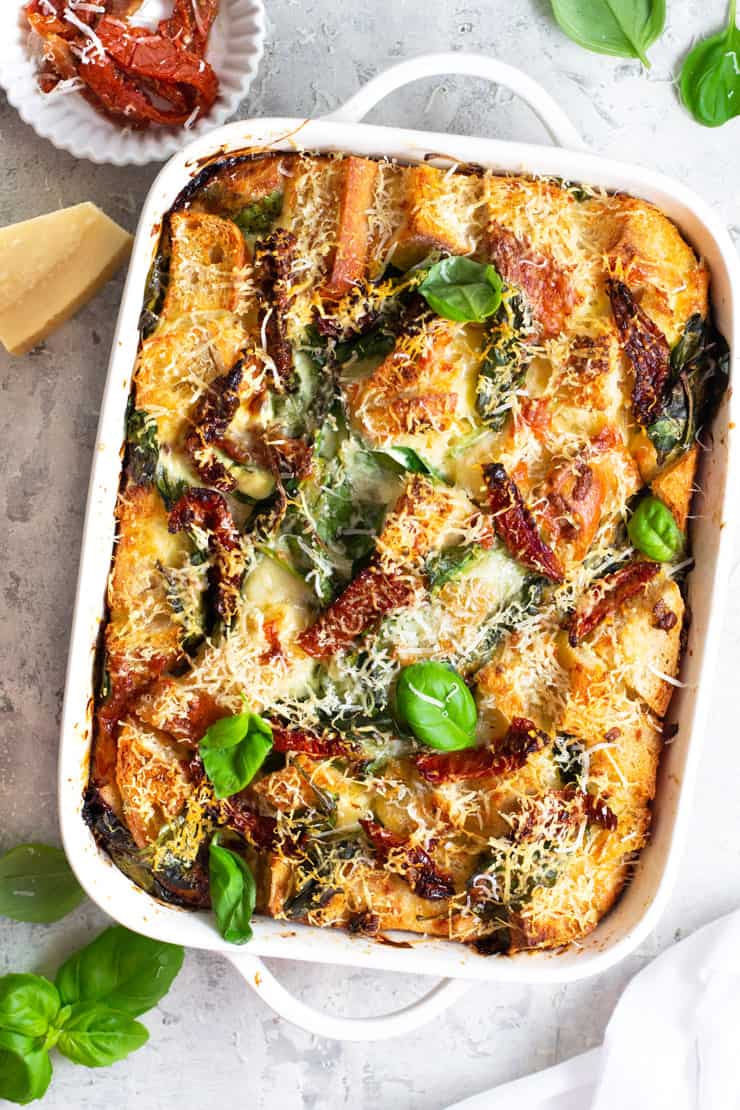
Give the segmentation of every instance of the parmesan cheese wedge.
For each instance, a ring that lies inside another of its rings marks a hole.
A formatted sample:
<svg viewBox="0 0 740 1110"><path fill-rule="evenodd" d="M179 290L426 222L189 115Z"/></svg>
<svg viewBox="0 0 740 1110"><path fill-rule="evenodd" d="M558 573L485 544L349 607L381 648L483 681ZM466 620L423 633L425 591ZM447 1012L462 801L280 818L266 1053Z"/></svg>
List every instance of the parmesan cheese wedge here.
<svg viewBox="0 0 740 1110"><path fill-rule="evenodd" d="M90 202L87 202L0 229L0 339L10 354L23 354L45 338L90 299L116 271L130 253L132 237Z"/></svg>

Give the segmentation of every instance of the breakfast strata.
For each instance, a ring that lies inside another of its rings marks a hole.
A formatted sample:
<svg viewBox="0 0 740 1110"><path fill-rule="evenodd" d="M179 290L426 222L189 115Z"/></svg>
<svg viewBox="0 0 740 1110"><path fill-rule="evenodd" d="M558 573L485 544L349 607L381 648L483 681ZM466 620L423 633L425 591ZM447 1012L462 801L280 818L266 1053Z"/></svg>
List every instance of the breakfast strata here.
<svg viewBox="0 0 740 1110"><path fill-rule="evenodd" d="M398 929L476 944L483 953L557 946L586 935L615 903L645 842L667 712L680 661L689 557L686 535L700 444L727 379L728 349L710 321L707 268L664 215L645 201L564 182L346 156L274 153L231 157L207 165L181 194L166 218L147 288L128 416L125 464L117 508L118 536L109 583L86 818L119 867L159 898L194 907L209 906L209 850L218 842L254 880L257 913L368 935Z"/></svg>

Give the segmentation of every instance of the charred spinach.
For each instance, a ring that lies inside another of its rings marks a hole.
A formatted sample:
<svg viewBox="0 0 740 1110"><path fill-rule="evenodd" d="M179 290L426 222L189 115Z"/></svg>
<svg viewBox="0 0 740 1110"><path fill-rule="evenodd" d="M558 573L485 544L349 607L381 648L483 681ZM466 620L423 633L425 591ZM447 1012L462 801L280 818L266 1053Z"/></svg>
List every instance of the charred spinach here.
<svg viewBox="0 0 740 1110"><path fill-rule="evenodd" d="M660 464L687 449L692 443L703 425L711 420L729 380L729 349L725 340L709 320L696 313L686 323L683 334L671 352L670 369L666 398L663 404L660 417L647 428L648 434L656 449Z"/></svg>

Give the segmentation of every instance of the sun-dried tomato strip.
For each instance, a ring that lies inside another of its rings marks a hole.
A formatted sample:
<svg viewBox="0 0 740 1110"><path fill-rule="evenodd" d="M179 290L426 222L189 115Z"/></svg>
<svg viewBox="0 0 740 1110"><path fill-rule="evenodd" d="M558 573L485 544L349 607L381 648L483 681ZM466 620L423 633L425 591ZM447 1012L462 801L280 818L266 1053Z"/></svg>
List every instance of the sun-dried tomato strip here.
<svg viewBox="0 0 740 1110"><path fill-rule="evenodd" d="M284 728L273 724L272 728L273 748L279 752L298 752L321 758L329 758L339 756L347 756L353 754L354 749L351 743L336 735L322 736L299 729Z"/></svg>
<svg viewBox="0 0 740 1110"><path fill-rule="evenodd" d="M498 463L484 465L483 472L489 495L489 504L493 514L493 525L500 538L511 554L530 570L543 575L552 581L561 582L564 576L560 562L555 554L542 539L532 516L525 504L517 485L508 475L504 467Z"/></svg>
<svg viewBox="0 0 740 1110"><path fill-rule="evenodd" d="M43 65L39 75L40 87L50 92L60 80L78 77L86 87L80 92L96 109L127 126L144 128L153 123L176 127L209 111L218 93L218 78L203 54L218 7L217 0L175 0L171 18L161 21L156 31L127 23L127 19L140 5L140 0L104 0L92 10L59 0L33 0L24 8L29 25L43 38Z"/></svg>
<svg viewBox="0 0 740 1110"><path fill-rule="evenodd" d="M533 245L496 221L492 221L487 231L487 243L491 259L499 272L509 284L519 287L524 293L545 338L555 337L563 331L568 317L577 299L567 271L557 264L553 258L535 249Z"/></svg>
<svg viewBox="0 0 740 1110"><path fill-rule="evenodd" d="M653 423L660 415L670 368L670 350L667 340L660 329L635 301L629 288L623 283L614 279L609 279L606 285L621 343L634 371L634 384L632 394L632 409L636 421L643 426Z"/></svg>
<svg viewBox="0 0 740 1110"><path fill-rule="evenodd" d="M221 803L223 819L228 827L238 832L257 848L262 849L272 849L276 838L277 828L276 819L257 812L243 802L238 795Z"/></svg>
<svg viewBox="0 0 740 1110"><path fill-rule="evenodd" d="M218 80L212 67L198 54L185 49L167 37L153 33L145 28L132 26L104 15L94 30L106 51L117 65L126 73L132 76L156 81L162 91L166 85L186 86L192 98L189 112L197 105L203 115L210 109L218 93Z"/></svg>
<svg viewBox="0 0 740 1110"><path fill-rule="evenodd" d="M416 894L423 898L434 900L450 898L455 894L454 884L451 877L438 869L427 852L419 847L413 846L375 821L361 818L359 822L365 832L379 860L384 863L393 854L395 864L400 866L402 876Z"/></svg>
<svg viewBox="0 0 740 1110"><path fill-rule="evenodd" d="M236 612L242 575L244 570L244 558L241 540L230 511L223 496L216 491L199 488L192 488L185 492L175 505L169 515L169 531L174 533L195 527L205 530L209 536L209 551L213 556L213 564L209 571L209 584L213 597L214 608L222 620L229 625Z"/></svg>
<svg viewBox="0 0 740 1110"><path fill-rule="evenodd" d="M260 320L267 352L274 362L276 376L275 387L284 393L294 386L295 378L292 349L287 336L286 316L292 300L291 285L295 258L296 238L293 233L283 228L278 228L266 238L256 244L254 256L260 291Z"/></svg>
<svg viewBox="0 0 740 1110"><path fill-rule="evenodd" d="M505 736L493 749L487 747L447 753L423 753L415 757L414 761L418 771L428 782L436 784L444 782L510 774L524 766L530 754L541 750L549 741L547 734L538 729L530 719L516 717L512 720Z"/></svg>
<svg viewBox="0 0 740 1110"><path fill-rule="evenodd" d="M175 0L171 17L161 21L158 26L159 34L169 38L178 45L202 55L207 45L211 27L218 12L219 0Z"/></svg>
<svg viewBox="0 0 740 1110"><path fill-rule="evenodd" d="M603 798L596 797L584 791L582 792L583 798L583 802L587 820L591 823L597 824L610 831L616 830L618 823L618 819L616 815Z"/></svg>
<svg viewBox="0 0 740 1110"><path fill-rule="evenodd" d="M224 437L239 406L239 387L243 376L244 362L241 358L228 373L217 377L211 382L206 392L197 405L193 415L193 424L185 438L185 448L202 480L217 489L227 492L236 487L237 481L211 449Z"/></svg>
<svg viewBox="0 0 740 1110"><path fill-rule="evenodd" d="M304 652L316 658L326 658L346 648L358 637L387 613L410 603L414 590L404 578L382 568L378 562L373 562L356 576L339 597L320 614L314 624L299 635L297 642Z"/></svg>
<svg viewBox="0 0 740 1110"><path fill-rule="evenodd" d="M639 593L659 571L659 564L650 562L635 562L627 565L597 581L581 599L570 621L568 637L571 646L576 647L611 613L616 611L628 600Z"/></svg>
<svg viewBox="0 0 740 1110"><path fill-rule="evenodd" d="M183 110L166 110L156 107L131 77L123 73L108 56L102 57L97 52L89 52L86 64L79 67L77 74L94 96L93 104L104 109L105 113L121 121L127 126L146 127L151 122L168 126L182 125L188 117Z"/></svg>

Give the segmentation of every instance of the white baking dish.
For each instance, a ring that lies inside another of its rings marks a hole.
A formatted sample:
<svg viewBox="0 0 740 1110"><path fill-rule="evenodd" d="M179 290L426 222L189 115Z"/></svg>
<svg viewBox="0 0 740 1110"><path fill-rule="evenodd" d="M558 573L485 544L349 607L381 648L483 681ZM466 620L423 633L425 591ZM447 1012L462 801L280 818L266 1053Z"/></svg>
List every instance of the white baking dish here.
<svg viewBox="0 0 740 1110"><path fill-rule="evenodd" d="M736 431L730 435L736 403L730 389L715 423L712 450L704 454L700 483L703 492L691 532L699 570L689 580L692 621L680 688L669 711L680 729L662 757L652 840L643 852L633 880L616 907L583 942L562 952L528 953L512 957L484 957L463 946L438 940L414 939L412 949L397 949L343 933L259 918L248 950L231 947L217 935L211 916L162 905L131 883L96 845L80 814L91 732L92 667L114 537L114 509L120 469L125 407L138 341L137 324L145 281L165 211L205 157L246 147L348 151L417 161L429 153L507 171L552 175L626 191L653 201L673 219L711 267L713 304L717 322L734 351L737 339L739 267L731 239L707 205L687 188L659 174L588 153L567 119L544 91L519 71L482 57L448 53L404 62L372 81L337 112L320 120L273 119L236 122L198 139L171 160L156 179L143 208L115 335L92 469L66 686L60 759L60 804L63 839L71 864L89 895L113 918L142 933L225 954L269 1003L287 1018L313 1031L338 1038L373 1039L412 1029L439 1012L465 989L465 980L544 982L572 980L604 970L634 948L648 934L665 905L690 817L691 795L711 697L711 686L729 571L732 507L737 501ZM447 73L468 73L506 85L524 97L565 149L361 125L357 122L387 93L419 77ZM262 955L443 976L448 979L418 1003L394 1015L354 1021L312 1011L287 993L259 959Z"/></svg>

